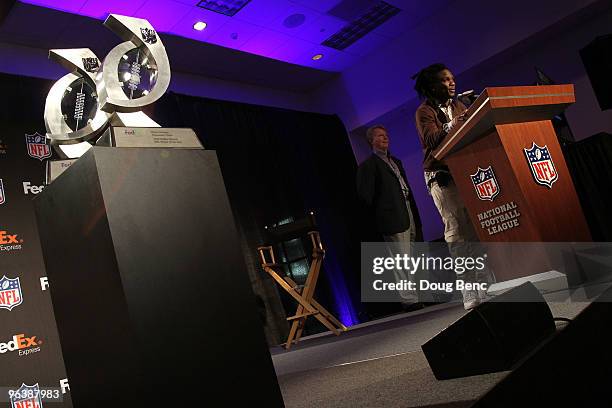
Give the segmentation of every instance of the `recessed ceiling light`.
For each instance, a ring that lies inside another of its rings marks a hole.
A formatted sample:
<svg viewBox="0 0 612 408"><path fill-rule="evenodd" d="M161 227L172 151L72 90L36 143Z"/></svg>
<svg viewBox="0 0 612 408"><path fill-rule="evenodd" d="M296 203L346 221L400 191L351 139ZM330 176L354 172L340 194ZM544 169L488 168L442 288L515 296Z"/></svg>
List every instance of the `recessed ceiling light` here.
<svg viewBox="0 0 612 408"><path fill-rule="evenodd" d="M312 59L313 60L321 60L319 59L323 58L323 54L317 54L313 56Z"/></svg>
<svg viewBox="0 0 612 408"><path fill-rule="evenodd" d="M205 29L207 25L205 22L199 21L193 25L194 30L201 31Z"/></svg>

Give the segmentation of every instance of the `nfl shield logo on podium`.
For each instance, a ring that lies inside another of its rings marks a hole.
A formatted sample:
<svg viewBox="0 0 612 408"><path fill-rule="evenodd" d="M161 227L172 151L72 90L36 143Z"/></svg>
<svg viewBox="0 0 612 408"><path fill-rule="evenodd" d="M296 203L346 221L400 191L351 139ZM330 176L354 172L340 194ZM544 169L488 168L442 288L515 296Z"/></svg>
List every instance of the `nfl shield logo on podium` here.
<svg viewBox="0 0 612 408"><path fill-rule="evenodd" d="M0 282L0 309L5 309L10 311L17 306L19 306L23 301L22 293L19 278L11 279L4 275Z"/></svg>
<svg viewBox="0 0 612 408"><path fill-rule="evenodd" d="M37 132L31 135L26 134L25 136L27 145L28 154L30 157L42 160L51 156L51 150L49 145L45 136L41 135Z"/></svg>
<svg viewBox="0 0 612 408"><path fill-rule="evenodd" d="M536 183L547 187L551 189L553 184L558 178L558 174L547 146L541 147L532 142L532 147L528 149L524 147L524 151L532 174Z"/></svg>
<svg viewBox="0 0 612 408"><path fill-rule="evenodd" d="M499 194L500 190L499 185L495 176L492 166L490 166L484 169L479 167L476 173L470 176L478 197L479 199L485 201L487 200L492 201Z"/></svg>

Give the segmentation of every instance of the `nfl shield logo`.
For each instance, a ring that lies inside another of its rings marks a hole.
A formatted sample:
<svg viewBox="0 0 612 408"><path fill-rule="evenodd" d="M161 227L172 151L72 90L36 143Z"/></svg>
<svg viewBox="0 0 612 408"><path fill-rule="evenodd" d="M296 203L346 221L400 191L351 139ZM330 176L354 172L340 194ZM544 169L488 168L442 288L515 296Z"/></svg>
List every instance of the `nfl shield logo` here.
<svg viewBox="0 0 612 408"><path fill-rule="evenodd" d="M42 160L51 156L51 150L49 145L45 136L41 135L37 132L35 134L31 135L26 134L25 136L26 140L28 153L30 157Z"/></svg>
<svg viewBox="0 0 612 408"><path fill-rule="evenodd" d="M17 306L19 306L23 301L19 278L11 279L5 276L0 280L0 309L6 309L10 311Z"/></svg>
<svg viewBox="0 0 612 408"><path fill-rule="evenodd" d="M536 183L552 189L552 185L558 178L558 174L547 146L541 147L532 142L532 147L528 149L524 147L524 151L532 174Z"/></svg>
<svg viewBox="0 0 612 408"><path fill-rule="evenodd" d="M5 203L6 202L6 198L4 190L3 183L2 179L0 179L0 205Z"/></svg>
<svg viewBox="0 0 612 408"><path fill-rule="evenodd" d="M499 194L500 190L499 185L497 181L493 170L491 166L487 167L488 168L483 169L479 167L476 173L471 175L470 176L478 197L479 199L485 201L487 200L492 201Z"/></svg>
<svg viewBox="0 0 612 408"><path fill-rule="evenodd" d="M99 62L98 58L92 57L88 57L86 58L82 58L82 61L84 69L88 72L92 73L96 72L99 68Z"/></svg>
<svg viewBox="0 0 612 408"><path fill-rule="evenodd" d="M14 393L10 398L11 408L43 408L42 402L40 396L40 389L38 383L32 386L28 386L23 383L22 382L22 386L17 390Z"/></svg>
<svg viewBox="0 0 612 408"><path fill-rule="evenodd" d="M157 38L155 30L148 28L141 28L140 30L143 41L149 44L153 44L157 42Z"/></svg>

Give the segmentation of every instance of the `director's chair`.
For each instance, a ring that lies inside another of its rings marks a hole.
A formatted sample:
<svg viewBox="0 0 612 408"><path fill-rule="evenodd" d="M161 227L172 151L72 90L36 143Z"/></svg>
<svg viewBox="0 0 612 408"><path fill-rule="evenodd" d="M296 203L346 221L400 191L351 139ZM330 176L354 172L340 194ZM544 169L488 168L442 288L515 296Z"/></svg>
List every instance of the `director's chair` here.
<svg viewBox="0 0 612 408"><path fill-rule="evenodd" d="M322 263L325 253L315 222L312 211L309 216L303 219L270 228L266 228L270 242L268 246L261 246L257 248L263 269L292 297L299 303L295 315L288 317L287 320L292 322L291 327L285 346L288 351L293 343L297 343L301 338L307 318L313 316L334 334L338 335L348 329L313 298ZM283 262L277 262L274 251L274 245L299 238L303 238L307 234L312 244L312 251L310 267L304 285L299 285L290 277L283 272Z"/></svg>

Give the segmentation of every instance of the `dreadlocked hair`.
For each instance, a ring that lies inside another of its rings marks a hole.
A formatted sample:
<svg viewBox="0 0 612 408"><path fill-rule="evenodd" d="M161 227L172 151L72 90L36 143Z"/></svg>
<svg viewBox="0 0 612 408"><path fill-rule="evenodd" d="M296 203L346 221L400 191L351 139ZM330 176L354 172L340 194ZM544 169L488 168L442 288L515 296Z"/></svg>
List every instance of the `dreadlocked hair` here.
<svg viewBox="0 0 612 408"><path fill-rule="evenodd" d="M435 63L424 68L417 73L411 78L416 80L414 88L418 94L421 99L431 99L432 97L431 91L433 87L438 80L437 75L439 72L448 68L445 64L439 63Z"/></svg>

